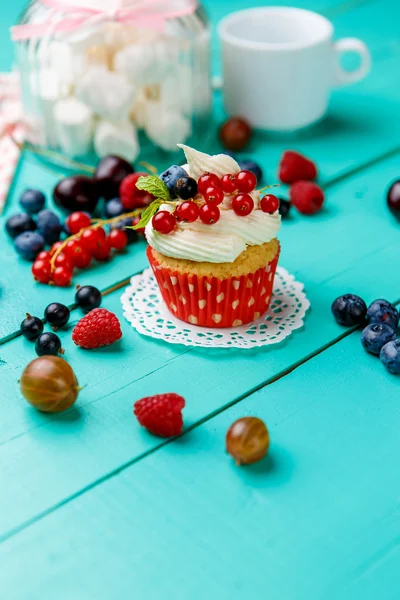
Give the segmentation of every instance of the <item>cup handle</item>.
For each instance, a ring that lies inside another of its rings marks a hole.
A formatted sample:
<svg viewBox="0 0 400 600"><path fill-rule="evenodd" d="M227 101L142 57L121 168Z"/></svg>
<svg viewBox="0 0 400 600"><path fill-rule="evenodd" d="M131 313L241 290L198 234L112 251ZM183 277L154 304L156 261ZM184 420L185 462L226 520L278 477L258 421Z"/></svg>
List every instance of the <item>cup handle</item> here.
<svg viewBox="0 0 400 600"><path fill-rule="evenodd" d="M367 75L371 67L371 55L365 43L356 38L343 38L334 43L333 46L335 54L335 60L334 83L337 87L354 83L359 81ZM360 56L361 64L359 68L353 71L347 71L342 68L340 64L340 56L347 52L355 52Z"/></svg>

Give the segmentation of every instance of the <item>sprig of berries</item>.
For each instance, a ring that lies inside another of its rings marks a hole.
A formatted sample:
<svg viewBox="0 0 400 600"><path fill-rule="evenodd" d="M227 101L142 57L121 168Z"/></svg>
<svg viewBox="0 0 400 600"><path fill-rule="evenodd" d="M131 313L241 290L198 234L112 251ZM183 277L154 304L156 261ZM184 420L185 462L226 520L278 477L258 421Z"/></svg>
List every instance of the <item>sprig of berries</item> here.
<svg viewBox="0 0 400 600"><path fill-rule="evenodd" d="M38 254L32 267L32 273L35 280L44 284L51 284L61 287L65 287L71 284L74 270L87 268L93 259L101 262L110 259L112 250L120 251L126 247L129 241L127 233L123 229L112 228L108 235L104 229L105 225L117 225L128 219L136 219L144 211L141 207L130 213L126 213L110 219L100 220L91 220L89 215L83 212L74 212L67 218L66 225L71 235L63 241L56 242L48 251L43 251Z"/></svg>
<svg viewBox="0 0 400 600"><path fill-rule="evenodd" d="M227 174L220 178L215 173L204 173L197 182L193 178L189 177L181 167L173 166L159 177L148 177L144 180L139 179L136 185L138 189L144 189L151 192L157 199L146 208L137 227L144 227L151 221L154 230L161 234L168 234L175 230L177 222L192 223L199 219L206 225L213 225L221 219L221 213L219 207L224 201L226 196L232 197L232 209L239 217L248 216L254 209L254 201L251 194L257 187L257 176L251 171L243 170L236 174ZM261 201L260 208L265 212L272 213L278 210L279 202L276 196L268 196L269 202ZM173 206L172 210L158 210L162 204L169 204ZM178 201L172 201L176 196ZM179 204L179 200L184 202Z"/></svg>

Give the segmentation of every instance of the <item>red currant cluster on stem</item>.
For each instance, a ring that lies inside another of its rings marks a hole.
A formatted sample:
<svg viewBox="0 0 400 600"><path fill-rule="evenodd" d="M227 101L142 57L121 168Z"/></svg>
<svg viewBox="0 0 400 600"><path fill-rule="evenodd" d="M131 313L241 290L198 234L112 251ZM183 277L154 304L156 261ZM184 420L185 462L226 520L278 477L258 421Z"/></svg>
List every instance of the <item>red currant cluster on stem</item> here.
<svg viewBox="0 0 400 600"><path fill-rule="evenodd" d="M197 194L195 198L185 201L176 207L173 213L165 210L157 212L152 219L152 224L155 231L164 234L170 233L175 229L177 222L192 223L199 219L206 225L212 225L218 222L221 216L219 206L224 200L226 195L233 196L232 203L232 209L239 216L247 216L254 210L254 200L250 194L257 188L257 178L252 172L244 170L236 174L227 174L220 178L214 173L206 173L200 177L197 186ZM274 195L266 195L261 200L260 207L263 212L273 214L279 207L279 201Z"/></svg>
<svg viewBox="0 0 400 600"><path fill-rule="evenodd" d="M35 280L41 283L65 287L71 283L74 270L87 268L93 259L100 262L108 260L111 256L112 251L122 251L128 243L127 233L122 229L113 229L107 234L104 226L129 218L138 219L143 209L138 209L130 213L126 213L112 219L92 221L87 213L81 212L74 212L68 218L66 224L71 235L63 241L56 242L48 251L44 251L38 254L32 267L32 273Z"/></svg>

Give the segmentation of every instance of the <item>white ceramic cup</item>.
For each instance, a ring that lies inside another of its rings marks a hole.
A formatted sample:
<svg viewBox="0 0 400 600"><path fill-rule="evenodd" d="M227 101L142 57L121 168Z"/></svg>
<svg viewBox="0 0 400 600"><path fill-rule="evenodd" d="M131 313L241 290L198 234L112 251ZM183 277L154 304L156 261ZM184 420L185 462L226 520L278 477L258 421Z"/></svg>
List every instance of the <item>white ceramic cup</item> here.
<svg viewBox="0 0 400 600"><path fill-rule="evenodd" d="M368 49L361 40L354 38L343 38L336 42L332 40L334 30L331 22L319 14L306 10L288 7L266 7L245 10L233 13L222 20L218 29L222 43L224 103L228 114L247 118L254 127L274 131L295 130L309 125L321 119L327 110L331 88L357 82L366 76L370 68L371 61ZM345 71L340 65L340 56L348 51L359 54L361 62L359 68L353 71Z"/></svg>

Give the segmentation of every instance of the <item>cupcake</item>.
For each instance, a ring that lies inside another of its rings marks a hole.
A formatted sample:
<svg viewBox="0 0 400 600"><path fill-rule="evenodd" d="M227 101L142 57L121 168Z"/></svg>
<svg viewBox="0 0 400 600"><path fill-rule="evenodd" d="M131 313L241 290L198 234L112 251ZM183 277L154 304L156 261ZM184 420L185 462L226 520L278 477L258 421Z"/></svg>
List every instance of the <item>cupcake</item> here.
<svg viewBox="0 0 400 600"><path fill-rule="evenodd" d="M280 229L281 219L278 211L279 203L274 196L260 197L255 176L247 171L241 171L237 162L228 155L211 156L180 144L185 153L187 162L183 167L173 166L160 176L164 192L156 195L163 197L151 207L145 231L148 244L147 255L167 307L175 317L191 324L209 328L235 327L253 322L265 314L270 304L280 248L276 237Z"/></svg>

